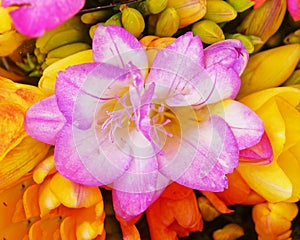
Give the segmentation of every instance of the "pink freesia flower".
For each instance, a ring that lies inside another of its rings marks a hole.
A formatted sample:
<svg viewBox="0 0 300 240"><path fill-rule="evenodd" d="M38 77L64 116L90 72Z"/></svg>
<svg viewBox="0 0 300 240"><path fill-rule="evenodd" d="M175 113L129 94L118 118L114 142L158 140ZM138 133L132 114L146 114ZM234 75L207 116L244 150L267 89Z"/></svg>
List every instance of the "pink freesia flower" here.
<svg viewBox="0 0 300 240"><path fill-rule="evenodd" d="M262 122L252 110L240 103L233 100L240 89L240 75L244 69L249 55L239 40L228 40L212 45L204 50L200 39L189 32L180 37L171 44L157 53L152 66L148 66L146 53L136 38L124 29L116 26L99 26L94 34L93 46L94 62L70 67L59 74L56 83L55 94L33 105L27 112L25 126L29 134L35 138L50 144L55 144L55 161L57 170L64 176L78 183L97 186L108 185L112 188L115 212L126 220L141 213L159 196L168 184L172 181L194 189L213 191L221 191L227 187L227 179L225 175L237 167L240 150L248 148L258 143L264 131Z"/></svg>
<svg viewBox="0 0 300 240"><path fill-rule="evenodd" d="M10 14L14 23L16 30L23 34L27 36L34 37L38 37L43 35L46 30L51 30L55 28L61 24L68 19L75 15L85 4L85 0L78 0L74 1L70 0L42 0L2 0L3 7L14 6L19 6L19 8L11 12Z"/></svg>
<svg viewBox="0 0 300 240"><path fill-rule="evenodd" d="M294 21L299 21L300 19L300 0L287 0L287 6L288 10ZM261 6L266 0L251 0L255 2L255 6L253 7L257 8Z"/></svg>

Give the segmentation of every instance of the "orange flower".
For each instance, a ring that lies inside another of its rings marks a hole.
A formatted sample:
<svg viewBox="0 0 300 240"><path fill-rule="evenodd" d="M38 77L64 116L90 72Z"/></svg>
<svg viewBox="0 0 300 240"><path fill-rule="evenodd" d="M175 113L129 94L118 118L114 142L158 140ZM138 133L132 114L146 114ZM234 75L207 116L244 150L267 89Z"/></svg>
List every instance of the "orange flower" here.
<svg viewBox="0 0 300 240"><path fill-rule="evenodd" d="M0 207L1 214L0 219L0 238L5 239L64 239L68 240L77 239L105 239L104 220L105 216L102 196L98 188L85 186L69 181L56 172L54 165L54 161L53 154L50 153L47 158L36 167L30 174L31 176L26 180L0 193L0 200L4 203Z"/></svg>
<svg viewBox="0 0 300 240"><path fill-rule="evenodd" d="M182 186L176 183L171 183L173 184L169 185L159 199L150 206L146 212L147 219L149 227L151 238L152 240L161 239L176 239L177 236L182 237L188 236L190 232L199 231L203 230L203 223L201 215L199 211L196 197L192 189Z"/></svg>
<svg viewBox="0 0 300 240"><path fill-rule="evenodd" d="M261 240L271 240L275 239L286 240L291 240L290 236L292 231L290 230L291 226L291 221L296 217L298 212L298 206L294 203L289 203L282 202L278 203L264 203L254 206L252 213L252 216L255 223L255 229L259 236L258 239Z"/></svg>

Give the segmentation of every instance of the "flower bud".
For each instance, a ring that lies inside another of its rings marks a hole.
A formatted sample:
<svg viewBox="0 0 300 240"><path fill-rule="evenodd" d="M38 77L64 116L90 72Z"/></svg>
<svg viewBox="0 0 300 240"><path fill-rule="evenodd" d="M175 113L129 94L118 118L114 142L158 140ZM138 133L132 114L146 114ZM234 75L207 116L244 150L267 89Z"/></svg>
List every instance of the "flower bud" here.
<svg viewBox="0 0 300 240"><path fill-rule="evenodd" d="M291 226L291 222L296 216L298 212L298 206L294 203L290 203L280 202L278 203L262 203L254 206L252 213L253 220L255 224L255 229L259 236L259 239L290 239L291 229L290 231Z"/></svg>
<svg viewBox="0 0 300 240"><path fill-rule="evenodd" d="M155 35L156 35L160 37L170 37L177 32L177 31L179 27L179 23L180 19L178 14L175 8L171 7L167 7L159 16L156 24Z"/></svg>
<svg viewBox="0 0 300 240"><path fill-rule="evenodd" d="M198 200L198 204L202 217L204 221L212 221L218 217L222 214L211 204L207 198L203 197L199 197Z"/></svg>
<svg viewBox="0 0 300 240"><path fill-rule="evenodd" d="M168 1L169 0L146 0L146 3L148 7L149 12L153 14L157 14L161 12L167 7Z"/></svg>
<svg viewBox="0 0 300 240"><path fill-rule="evenodd" d="M237 14L236 10L229 4L228 3L224 1L214 0L209 0L211 1L207 1L207 10L205 15L204 18L215 22L216 23L218 23L230 21L236 18Z"/></svg>
<svg viewBox="0 0 300 240"><path fill-rule="evenodd" d="M122 14L123 13L119 12L117 13L112 16L107 20L105 21L104 26L115 25L122 27L120 26L122 26L122 22L121 17L122 19Z"/></svg>
<svg viewBox="0 0 300 240"><path fill-rule="evenodd" d="M221 28L214 22L210 20L200 20L200 21L192 25L192 31L194 35L198 35L204 43L208 44L212 44L214 43L225 39L225 37Z"/></svg>
<svg viewBox="0 0 300 240"><path fill-rule="evenodd" d="M291 76L289 77L287 81L285 81L283 85L286 86L295 85L300 84L300 70L295 70Z"/></svg>
<svg viewBox="0 0 300 240"><path fill-rule="evenodd" d="M254 1L248 0L227 0L228 3L238 12L243 12L245 11L254 5Z"/></svg>
<svg viewBox="0 0 300 240"><path fill-rule="evenodd" d="M219 229L213 232L213 239L216 240L235 240L243 236L244 235L244 231L242 227L236 224L233 223L225 225L222 229Z"/></svg>
<svg viewBox="0 0 300 240"><path fill-rule="evenodd" d="M245 35L252 35L260 37L262 39L263 43L255 46L255 51L258 51L263 45L279 28L283 20L286 10L286 0L266 0L264 4L261 7L253 9L244 19L237 29L241 33Z"/></svg>
<svg viewBox="0 0 300 240"><path fill-rule="evenodd" d="M121 9L122 15L122 24L124 28L136 37L139 38L143 31L144 31L145 25L144 19L141 13L137 10L133 8L129 7L124 7L126 8Z"/></svg>
<svg viewBox="0 0 300 240"><path fill-rule="evenodd" d="M231 39L237 39L241 41L249 53L253 53L254 51L254 45L251 37L249 36L243 35L238 33L236 34L230 34L226 35L226 38Z"/></svg>
<svg viewBox="0 0 300 240"><path fill-rule="evenodd" d="M101 21L105 21L110 15L111 17L112 11L110 9L106 9L104 10L97 11L91 12L86 13L82 15L81 16L81 21L86 24L94 24Z"/></svg>
<svg viewBox="0 0 300 240"><path fill-rule="evenodd" d="M238 98L240 98L254 92L265 89L278 86L287 80L294 70L300 58L300 44L292 44L290 45L283 46L260 52L251 56L247 66L241 77L242 82ZM289 63L283 65L284 63Z"/></svg>
<svg viewBox="0 0 300 240"><path fill-rule="evenodd" d="M285 44L287 44L300 43L300 29L296 30L295 32L291 33L284 38L284 40L283 40Z"/></svg>
<svg viewBox="0 0 300 240"><path fill-rule="evenodd" d="M179 28L182 28L187 26L199 20L205 15L206 11L206 1L204 0L168 0L168 7L174 7L178 13L180 17L180 23Z"/></svg>

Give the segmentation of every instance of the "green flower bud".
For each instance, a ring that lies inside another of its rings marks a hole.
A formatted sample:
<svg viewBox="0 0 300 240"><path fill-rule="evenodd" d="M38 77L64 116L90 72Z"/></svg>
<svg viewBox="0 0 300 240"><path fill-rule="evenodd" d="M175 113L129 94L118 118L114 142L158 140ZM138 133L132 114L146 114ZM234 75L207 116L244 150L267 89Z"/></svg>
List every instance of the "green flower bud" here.
<svg viewBox="0 0 300 240"><path fill-rule="evenodd" d="M285 44L287 44L300 43L300 29L296 30L295 32L291 33L284 38L284 40L283 40Z"/></svg>
<svg viewBox="0 0 300 240"><path fill-rule="evenodd" d="M295 85L300 84L300 70L295 70L291 76L286 80L288 81L285 81L283 85L286 86Z"/></svg>
<svg viewBox="0 0 300 240"><path fill-rule="evenodd" d="M112 11L107 9L105 10L103 10L91 12L86 13L82 15L81 16L81 21L86 24L94 24L101 21L105 21L112 13Z"/></svg>
<svg viewBox="0 0 300 240"><path fill-rule="evenodd" d="M104 26L115 25L122 27L120 26L122 26L121 17L122 19L122 14L123 13L119 12L115 14L108 19L104 24Z"/></svg>
<svg viewBox="0 0 300 240"><path fill-rule="evenodd" d="M255 3L254 1L248 0L227 0L228 3L238 12L243 12L252 7Z"/></svg>
<svg viewBox="0 0 300 240"><path fill-rule="evenodd" d="M133 8L129 7L126 6L125 8L121 9L122 14L122 18L121 19L123 27L137 38L141 36L142 32L144 31L145 25L144 19L141 13L137 10Z"/></svg>
<svg viewBox="0 0 300 240"><path fill-rule="evenodd" d="M204 43L208 44L212 44L225 39L222 29L214 22L210 20L200 20L200 21L192 25L192 31L194 35L198 35Z"/></svg>
<svg viewBox="0 0 300 240"><path fill-rule="evenodd" d="M179 27L180 18L176 10L172 7L167 7L159 16L156 24L155 35L156 35L160 37L169 37L176 33Z"/></svg>
<svg viewBox="0 0 300 240"><path fill-rule="evenodd" d="M157 14L161 12L167 7L168 1L169 0L146 0L146 3L150 12L150 13L155 14Z"/></svg>
<svg viewBox="0 0 300 240"><path fill-rule="evenodd" d="M236 18L237 14L236 10L229 4L227 2L218 0L209 0L211 1L207 1L206 8L207 6L207 10L205 15L204 18L205 19L213 21L216 23L228 22Z"/></svg>

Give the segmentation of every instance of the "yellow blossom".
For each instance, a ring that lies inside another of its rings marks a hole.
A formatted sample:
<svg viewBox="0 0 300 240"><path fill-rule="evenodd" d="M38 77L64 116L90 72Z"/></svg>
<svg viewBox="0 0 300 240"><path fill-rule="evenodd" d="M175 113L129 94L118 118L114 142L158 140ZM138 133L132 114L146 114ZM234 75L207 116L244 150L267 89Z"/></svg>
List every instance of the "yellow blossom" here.
<svg viewBox="0 0 300 240"><path fill-rule="evenodd" d="M49 145L40 142L28 136L23 126L24 118L26 110L34 103L42 99L44 96L38 88L32 86L15 83L7 79L1 78L0 81L0 136L1 140L0 149L0 162L1 166L0 171L0 190L14 183L23 177L39 163L46 155L49 149Z"/></svg>
<svg viewBox="0 0 300 240"><path fill-rule="evenodd" d="M257 92L239 100L251 108L260 116L264 123L266 132L270 139L274 156L272 164L256 166L248 164L240 163L238 170L249 186L268 201L272 202L285 201L290 201L295 202L299 200L300 196L300 168L300 116L299 108L300 100L300 93L299 89L288 87L279 87Z"/></svg>

